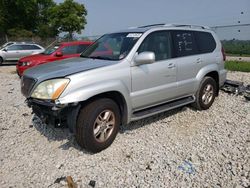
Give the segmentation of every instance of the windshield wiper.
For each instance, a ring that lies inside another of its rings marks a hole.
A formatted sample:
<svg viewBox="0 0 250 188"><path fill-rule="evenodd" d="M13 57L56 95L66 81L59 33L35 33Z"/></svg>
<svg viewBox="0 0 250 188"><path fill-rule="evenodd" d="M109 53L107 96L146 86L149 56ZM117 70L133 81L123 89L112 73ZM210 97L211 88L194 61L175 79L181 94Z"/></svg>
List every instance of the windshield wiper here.
<svg viewBox="0 0 250 188"><path fill-rule="evenodd" d="M94 59L98 59L109 60L114 60L112 58L100 56L81 56L81 57Z"/></svg>

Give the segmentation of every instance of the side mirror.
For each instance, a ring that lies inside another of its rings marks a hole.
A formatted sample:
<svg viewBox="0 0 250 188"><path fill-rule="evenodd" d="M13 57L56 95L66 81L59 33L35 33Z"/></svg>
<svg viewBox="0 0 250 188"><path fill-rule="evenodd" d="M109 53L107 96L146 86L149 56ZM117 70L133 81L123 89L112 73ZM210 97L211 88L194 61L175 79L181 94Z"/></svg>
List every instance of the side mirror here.
<svg viewBox="0 0 250 188"><path fill-rule="evenodd" d="M55 56L60 57L64 56L63 55L63 53L61 52L56 52Z"/></svg>
<svg viewBox="0 0 250 188"><path fill-rule="evenodd" d="M143 52L139 54L135 57L134 62L135 62L134 65L137 66L144 64L150 64L154 62L155 62L155 56L154 52Z"/></svg>
<svg viewBox="0 0 250 188"><path fill-rule="evenodd" d="M7 48L4 48L3 51L7 52L8 51Z"/></svg>

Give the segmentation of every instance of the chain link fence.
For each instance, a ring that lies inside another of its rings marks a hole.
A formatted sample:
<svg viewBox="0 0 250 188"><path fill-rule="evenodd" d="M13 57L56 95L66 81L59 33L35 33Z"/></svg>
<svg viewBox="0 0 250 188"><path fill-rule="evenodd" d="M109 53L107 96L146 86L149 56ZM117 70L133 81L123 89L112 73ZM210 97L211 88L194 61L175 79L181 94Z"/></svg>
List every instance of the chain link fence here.
<svg viewBox="0 0 250 188"><path fill-rule="evenodd" d="M245 24L237 23L239 24L231 25L224 25L212 26L211 29L215 31L225 46L225 50L231 54L233 53L231 52L238 54L245 54L250 55L250 24L244 23ZM0 34L0 45L1 45L9 41L20 42L33 42L38 44L44 47L45 48L56 43L62 42L66 42L71 41L69 38L65 37L58 37L42 39L38 37L27 38L19 37L20 38L14 37L9 37L1 36ZM94 41L100 37L102 35L90 36L85 36L75 35L73 40L75 41L77 40Z"/></svg>

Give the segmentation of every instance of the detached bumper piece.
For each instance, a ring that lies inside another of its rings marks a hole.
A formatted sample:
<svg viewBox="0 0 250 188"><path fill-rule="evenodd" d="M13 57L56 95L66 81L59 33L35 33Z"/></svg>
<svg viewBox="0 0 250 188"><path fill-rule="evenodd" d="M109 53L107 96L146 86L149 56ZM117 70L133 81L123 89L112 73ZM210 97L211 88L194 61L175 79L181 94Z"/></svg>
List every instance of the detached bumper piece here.
<svg viewBox="0 0 250 188"><path fill-rule="evenodd" d="M31 107L34 114L38 116L41 120L44 123L48 125L52 125L56 127L67 127L69 128L71 132L75 133L75 128L77 116L81 105L77 104L57 105L52 101L47 100L27 99L26 101L29 107Z"/></svg>
<svg viewBox="0 0 250 188"><path fill-rule="evenodd" d="M245 87L243 82L242 82L230 80L226 80L224 84L221 89L223 91L230 94L241 95L243 95L244 96L246 100L250 100L250 85L246 85Z"/></svg>

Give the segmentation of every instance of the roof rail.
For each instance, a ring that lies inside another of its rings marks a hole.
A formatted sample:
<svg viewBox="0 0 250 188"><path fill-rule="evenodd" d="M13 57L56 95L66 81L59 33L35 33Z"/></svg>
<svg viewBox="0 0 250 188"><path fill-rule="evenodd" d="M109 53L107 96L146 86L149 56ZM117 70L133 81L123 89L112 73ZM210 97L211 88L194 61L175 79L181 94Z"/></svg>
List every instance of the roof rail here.
<svg viewBox="0 0 250 188"><path fill-rule="evenodd" d="M172 24L173 26L178 27L185 27L196 28L207 29L211 29L211 28L207 26L199 25L185 24Z"/></svg>
<svg viewBox="0 0 250 188"><path fill-rule="evenodd" d="M196 28L207 29L211 29L210 27L206 26L199 25L185 24L171 24L173 23L169 24L160 23L158 24L154 24L142 26L137 27L140 28L144 28L157 26L168 27L185 27Z"/></svg>
<svg viewBox="0 0 250 188"><path fill-rule="evenodd" d="M157 24L153 24L149 25L140 26L137 28L143 28L150 27L159 26L163 26L167 24L161 23Z"/></svg>

